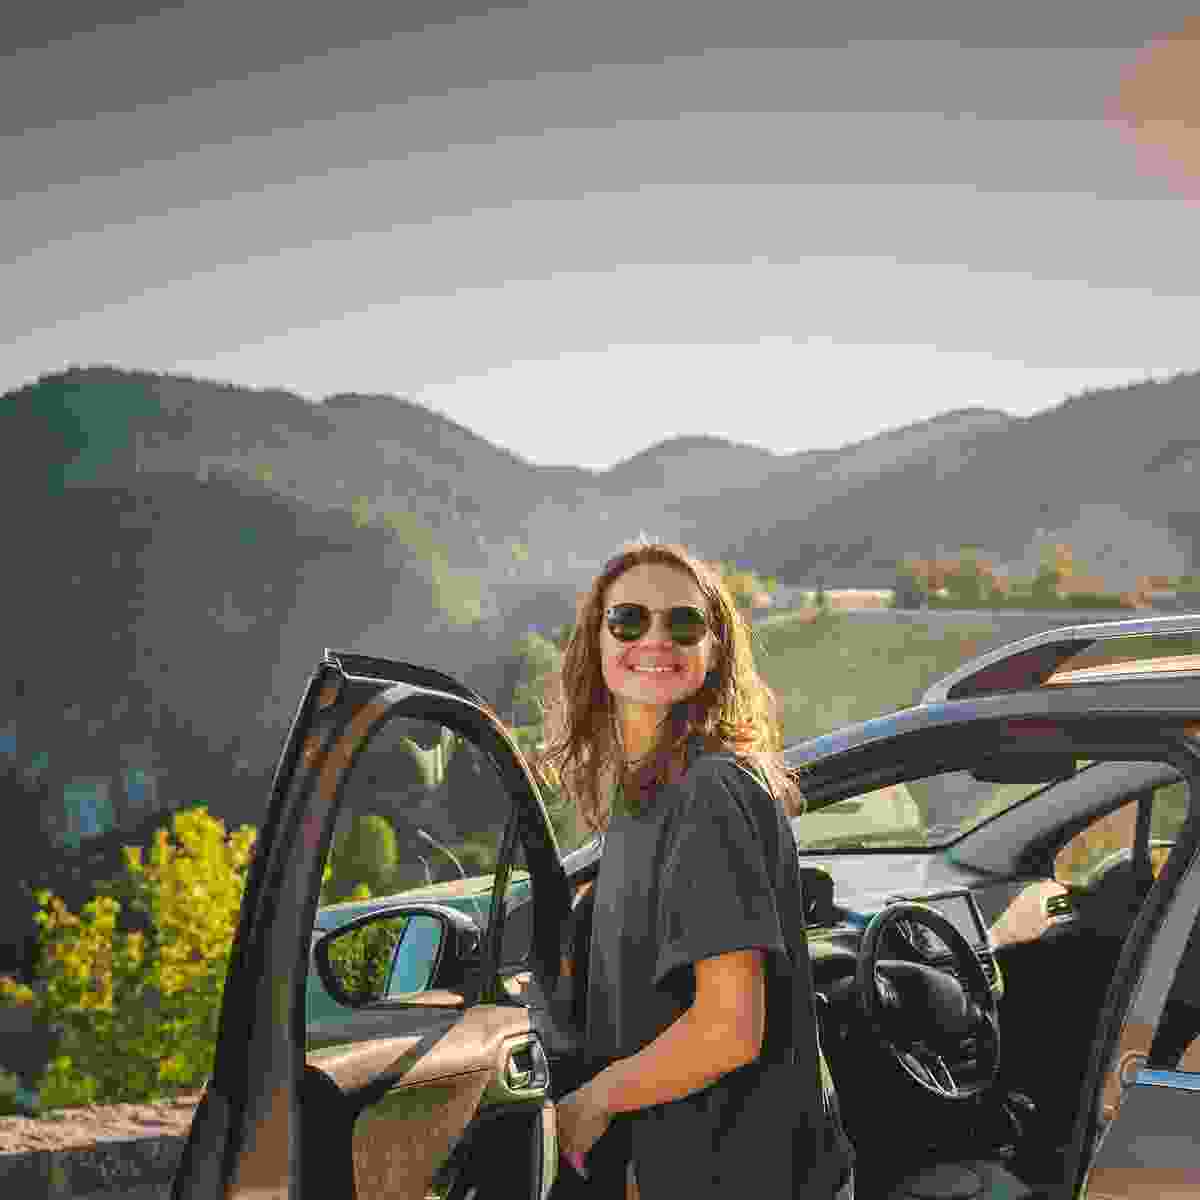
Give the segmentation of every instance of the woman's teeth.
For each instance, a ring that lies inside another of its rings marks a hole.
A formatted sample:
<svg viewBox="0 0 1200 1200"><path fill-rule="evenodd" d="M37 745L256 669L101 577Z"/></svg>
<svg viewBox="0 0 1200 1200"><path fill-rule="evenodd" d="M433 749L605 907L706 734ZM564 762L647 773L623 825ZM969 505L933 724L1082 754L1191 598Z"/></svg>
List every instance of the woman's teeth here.
<svg viewBox="0 0 1200 1200"><path fill-rule="evenodd" d="M673 672L676 668L670 666L662 667L652 667L634 666L631 670L644 673L668 673Z"/></svg>

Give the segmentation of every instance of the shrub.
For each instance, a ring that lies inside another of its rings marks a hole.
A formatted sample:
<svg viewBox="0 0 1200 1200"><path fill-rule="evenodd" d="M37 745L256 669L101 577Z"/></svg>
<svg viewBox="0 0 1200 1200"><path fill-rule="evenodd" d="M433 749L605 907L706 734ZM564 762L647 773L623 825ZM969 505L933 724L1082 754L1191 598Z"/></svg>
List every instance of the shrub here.
<svg viewBox="0 0 1200 1200"><path fill-rule="evenodd" d="M149 1099L200 1083L211 1071L223 988L256 830L246 826L227 836L223 824L200 807L176 814L171 832L159 829L146 863L139 848L124 848L125 876L108 884L76 914L47 890L38 891L39 957L35 989L0 982L0 1001L33 1006L36 1019L61 1028L62 1040L40 1083L41 1108Z"/></svg>
<svg viewBox="0 0 1200 1200"><path fill-rule="evenodd" d="M556 643L532 628L517 640L514 650L517 663L517 677L513 699L514 711L512 724L521 725L540 724L542 720L546 688L561 668L563 654Z"/></svg>
<svg viewBox="0 0 1200 1200"><path fill-rule="evenodd" d="M330 901L354 898L351 894L357 886L365 885L371 894L386 893L393 883L398 861L398 850L395 830L387 819L377 814L366 814L356 818L339 840L332 855L332 876L327 893Z"/></svg>
<svg viewBox="0 0 1200 1200"><path fill-rule="evenodd" d="M1109 593L1095 593L1077 592L1069 595L1065 601L1066 607L1085 609L1123 608L1128 607L1120 595Z"/></svg>

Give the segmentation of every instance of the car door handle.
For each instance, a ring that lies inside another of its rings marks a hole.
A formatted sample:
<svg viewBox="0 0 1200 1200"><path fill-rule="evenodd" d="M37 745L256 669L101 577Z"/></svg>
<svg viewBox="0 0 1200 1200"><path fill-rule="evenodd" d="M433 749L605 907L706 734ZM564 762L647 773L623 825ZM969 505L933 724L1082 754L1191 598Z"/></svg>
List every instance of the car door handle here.
<svg viewBox="0 0 1200 1200"><path fill-rule="evenodd" d="M513 1047L508 1052L504 1070L504 1082L509 1089L516 1092L524 1092L543 1089L549 1084L549 1072L548 1061L539 1040L532 1039L524 1043Z"/></svg>

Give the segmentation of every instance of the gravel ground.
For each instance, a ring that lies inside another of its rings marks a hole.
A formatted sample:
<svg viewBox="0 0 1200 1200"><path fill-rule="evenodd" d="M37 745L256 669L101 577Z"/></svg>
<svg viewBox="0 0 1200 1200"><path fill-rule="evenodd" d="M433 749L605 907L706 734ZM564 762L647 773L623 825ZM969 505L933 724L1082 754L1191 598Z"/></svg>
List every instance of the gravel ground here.
<svg viewBox="0 0 1200 1200"><path fill-rule="evenodd" d="M0 1154L45 1150L58 1151L88 1147L102 1141L119 1141L187 1135L202 1092L181 1093L173 1100L135 1104L96 1105L60 1110L38 1118L15 1116L0 1117Z"/></svg>

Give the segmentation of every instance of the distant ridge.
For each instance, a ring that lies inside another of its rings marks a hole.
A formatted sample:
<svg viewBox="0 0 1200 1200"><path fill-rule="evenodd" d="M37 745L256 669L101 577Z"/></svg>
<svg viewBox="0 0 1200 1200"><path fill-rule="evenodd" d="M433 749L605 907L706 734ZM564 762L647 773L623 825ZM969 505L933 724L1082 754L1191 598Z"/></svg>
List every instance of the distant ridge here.
<svg viewBox="0 0 1200 1200"><path fill-rule="evenodd" d="M346 392L312 403L290 392L103 367L73 367L0 398L0 427L7 427L6 443L31 446L23 471L53 455L39 407L63 428L81 423L86 440L103 442L111 452L83 454L96 481L114 485L134 472L244 477L313 510L344 510L365 499L372 514L403 507L434 530L454 562L506 580L514 571L513 542L525 544L542 580L568 585L640 528L687 541L707 556L740 558L784 579L808 580L818 573L848 582L883 580L901 555L977 542L993 557L1019 564L1048 536L1075 537L1119 583L1161 561L1163 572L1195 561L1200 533L1193 515L1200 373L1082 393L1033 416L1017 418L995 408L965 406L832 449L781 452L706 434L663 439L606 470L532 464L445 416L404 397ZM78 453L59 448L79 485Z"/></svg>

